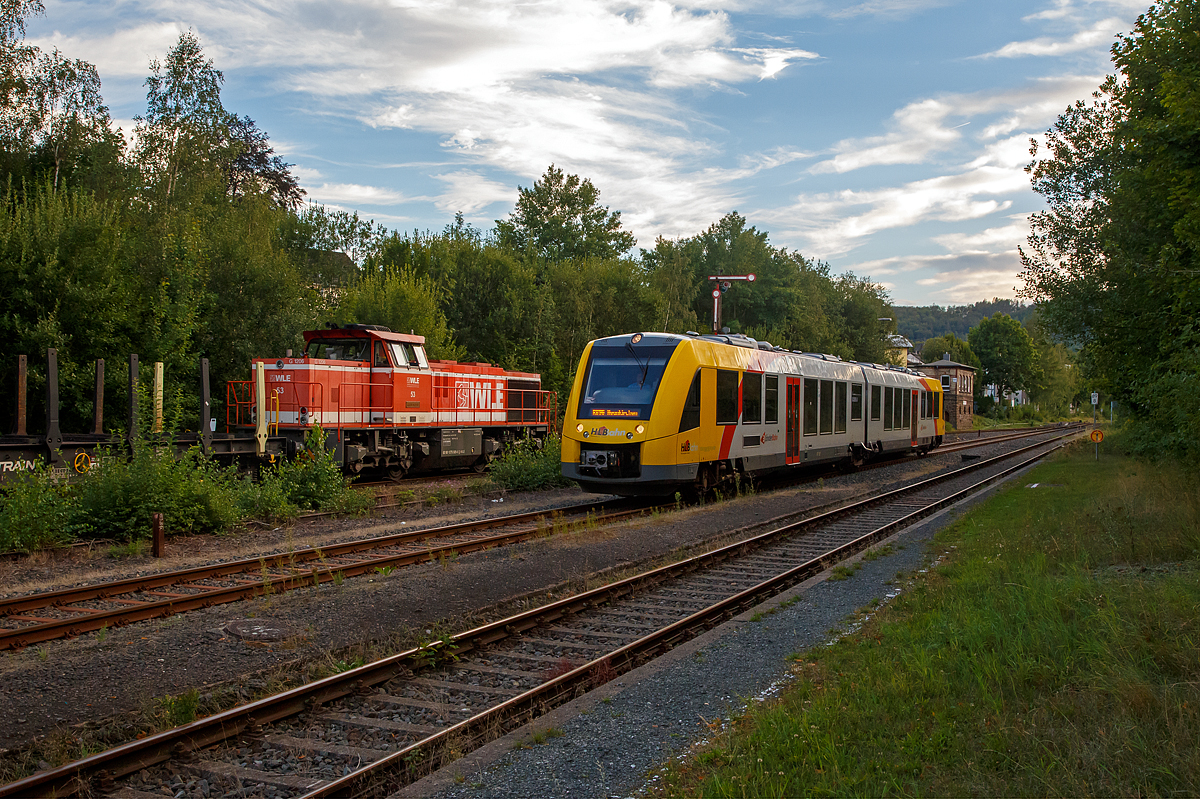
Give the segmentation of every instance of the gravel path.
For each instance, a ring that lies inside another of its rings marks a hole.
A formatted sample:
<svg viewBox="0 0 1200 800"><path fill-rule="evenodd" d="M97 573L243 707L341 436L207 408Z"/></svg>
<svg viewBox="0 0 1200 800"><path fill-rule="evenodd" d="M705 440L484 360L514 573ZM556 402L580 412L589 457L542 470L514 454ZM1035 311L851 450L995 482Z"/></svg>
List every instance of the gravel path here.
<svg viewBox="0 0 1200 800"><path fill-rule="evenodd" d="M714 531L729 531L779 516L890 487L909 478L961 466L958 455L933 456L881 469L825 478L822 482L626 523L610 529L583 532L465 556L451 562L398 569L393 573L227 605L0 655L0 757L7 749L20 750L38 737L102 719L128 738L139 732L133 714L155 708L156 699L198 688L207 693L219 685L244 698L266 690L283 671L366 653L367 642L394 642L430 630L497 618L529 602L528 598L599 582L597 575L675 557L711 538ZM704 694L699 707L679 711L669 731L689 738L695 734L701 708L718 717L735 698L758 691L749 663L761 657L764 668L782 663L764 644L770 638L784 655L817 640L846 613L887 592L864 578L889 565L889 575L909 562L880 560L847 581L814 591L850 592L840 606L814 594L811 605L821 613L794 628L811 638L798 639L779 626L785 616L769 616L766 633L745 639L750 645L706 650L705 682L684 681L688 692ZM228 559L294 542L296 546L408 528L418 521L410 515L394 514L368 521L340 521L213 543L193 556L196 563L211 561L222 546ZM622 733L587 733L609 753L560 740L528 752L536 754L575 747L580 771L608 780L642 774L649 760L624 758ZM8 564L1 579L7 589L28 582L67 586L87 575L156 571L152 559L111 564L98 557L56 577L53 563ZM577 502L583 495L573 490L507 498L505 512ZM245 641L229 633L229 624L246 619L278 627L289 635L275 643ZM481 517L500 504L481 499L447 512L456 517ZM583 795L632 792L596 782ZM484 778L484 795L504 795L504 783ZM609 715L613 732L640 727ZM919 547L908 546L894 557L919 560ZM738 666L730 673L716 666L727 655ZM623 691L611 703L645 702ZM188 540L172 540L172 551L182 551ZM548 785L531 794L559 793ZM440 524L444 519L429 517L420 524ZM673 697L666 686L653 697ZM668 744L681 746L685 739L675 736Z"/></svg>

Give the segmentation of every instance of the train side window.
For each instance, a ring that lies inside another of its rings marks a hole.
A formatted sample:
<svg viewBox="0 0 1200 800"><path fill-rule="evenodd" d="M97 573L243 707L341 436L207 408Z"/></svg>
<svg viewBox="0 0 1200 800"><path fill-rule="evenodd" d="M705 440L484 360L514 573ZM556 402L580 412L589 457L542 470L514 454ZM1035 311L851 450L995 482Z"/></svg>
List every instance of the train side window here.
<svg viewBox="0 0 1200 800"><path fill-rule="evenodd" d="M700 423L701 371L697 369L689 391L686 397L679 427L679 433L699 427Z"/></svg>
<svg viewBox="0 0 1200 800"><path fill-rule="evenodd" d="M764 409L765 415L763 420L767 423L778 423L778 376L773 375L769 375L765 377L765 398Z"/></svg>
<svg viewBox="0 0 1200 800"><path fill-rule="evenodd" d="M429 365L425 351L423 346L418 345L414 348L418 366L422 369L429 369Z"/></svg>
<svg viewBox="0 0 1200 800"><path fill-rule="evenodd" d="M805 378L804 383L804 393L803 402L804 410L803 432L805 436L816 435L818 428L818 383L817 379Z"/></svg>
<svg viewBox="0 0 1200 800"><path fill-rule="evenodd" d="M859 383L851 383L850 404L850 417L851 421L861 421L863 418L863 385Z"/></svg>
<svg viewBox="0 0 1200 800"><path fill-rule="evenodd" d="M892 430L893 426L894 398L894 394L891 387L883 387L887 390L884 393L884 426L885 430Z"/></svg>
<svg viewBox="0 0 1200 800"><path fill-rule="evenodd" d="M910 390L902 389L902 428L909 428L911 421L911 408L912 404L911 399L912 394Z"/></svg>
<svg viewBox="0 0 1200 800"><path fill-rule="evenodd" d="M901 429L904 427L903 416L903 410L905 405L901 387L893 387L894 399L894 405L893 430Z"/></svg>
<svg viewBox="0 0 1200 800"><path fill-rule="evenodd" d="M834 403L835 407L834 428L834 433L845 433L847 429L847 396L848 384L845 382L837 382L835 386L835 398Z"/></svg>
<svg viewBox="0 0 1200 800"><path fill-rule="evenodd" d="M738 424L738 402L739 372L730 370L717 370L716 383L716 424Z"/></svg>
<svg viewBox="0 0 1200 800"><path fill-rule="evenodd" d="M834 398L833 387L833 381L822 380L820 383L820 434L827 434L832 433L833 425L833 402Z"/></svg>
<svg viewBox="0 0 1200 800"><path fill-rule="evenodd" d="M742 423L757 423L761 422L762 400L762 380L763 376L761 373L745 372L742 378Z"/></svg>
<svg viewBox="0 0 1200 800"><path fill-rule="evenodd" d="M871 388L871 404L870 419L873 421L879 421L881 418L881 403L882 387L874 384Z"/></svg>

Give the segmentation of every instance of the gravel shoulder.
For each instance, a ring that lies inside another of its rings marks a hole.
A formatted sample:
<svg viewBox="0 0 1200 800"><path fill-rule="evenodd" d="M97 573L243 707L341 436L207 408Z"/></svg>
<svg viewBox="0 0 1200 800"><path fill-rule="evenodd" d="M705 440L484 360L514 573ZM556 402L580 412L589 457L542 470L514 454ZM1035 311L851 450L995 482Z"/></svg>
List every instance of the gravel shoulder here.
<svg viewBox="0 0 1200 800"><path fill-rule="evenodd" d="M223 686L246 698L269 687L274 675L303 663L322 663L367 652L370 642L401 642L430 631L495 619L549 594L598 583L602 575L675 557L710 540L714 535L886 488L908 478L960 466L958 455L938 455L851 475L827 477L820 482L637 520L606 529L591 530L463 556L450 562L402 568L387 576L348 578L342 583L235 603L0 655L0 750L19 749L50 733L153 708L157 699L197 688L206 693ZM348 539L496 514L567 505L588 497L575 489L508 497L503 504L486 499L470 500L437 513L400 511L365 520L325 520L235 537L196 537L169 541L172 568ZM7 563L0 570L5 594L67 586L109 575L115 577L163 570L168 564L150 559L114 562L101 552L61 559ZM283 642L244 641L226 631L230 623L248 618L289 632ZM739 666L730 674L706 669L727 698L751 691L738 682ZM692 733L696 722L691 712L677 723ZM487 782L488 794L500 796L499 785ZM131 723L124 732L131 737L139 731ZM823 619L813 631L829 628ZM830 612L836 621L846 612Z"/></svg>

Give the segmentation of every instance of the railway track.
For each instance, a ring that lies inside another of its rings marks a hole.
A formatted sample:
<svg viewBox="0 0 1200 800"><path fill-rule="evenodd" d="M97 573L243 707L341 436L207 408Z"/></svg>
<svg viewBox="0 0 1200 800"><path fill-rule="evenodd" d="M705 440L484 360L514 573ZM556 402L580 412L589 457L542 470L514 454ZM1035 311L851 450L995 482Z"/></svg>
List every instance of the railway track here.
<svg viewBox="0 0 1200 800"><path fill-rule="evenodd" d="M33 644L175 614L272 593L313 586L344 578L518 542L547 533L547 524L568 525L583 518L595 524L611 522L642 513L647 504L618 501L580 503L551 511L530 512L395 534L145 576L0 600L0 650L20 649Z"/></svg>
<svg viewBox="0 0 1200 800"><path fill-rule="evenodd" d="M364 666L49 770L0 788L0 796L91 795L155 796L167 785L174 796L383 796L555 707L614 678L707 629L885 539L918 520L979 491L1061 446L1072 430L1059 436L800 521L780 526L738 542L425 645ZM181 795L170 781L178 774L189 778Z"/></svg>
<svg viewBox="0 0 1200 800"><path fill-rule="evenodd" d="M643 502L619 500L583 503L549 512L530 512L288 552L67 589L31 594L0 601L0 650L16 650L50 640L74 637L87 633L283 591L312 586L345 578L520 542L546 533L547 522L562 527L583 519L600 525L643 513L650 506ZM1034 430L942 447L938 453L955 452L1044 433ZM886 466L890 461L871 466Z"/></svg>

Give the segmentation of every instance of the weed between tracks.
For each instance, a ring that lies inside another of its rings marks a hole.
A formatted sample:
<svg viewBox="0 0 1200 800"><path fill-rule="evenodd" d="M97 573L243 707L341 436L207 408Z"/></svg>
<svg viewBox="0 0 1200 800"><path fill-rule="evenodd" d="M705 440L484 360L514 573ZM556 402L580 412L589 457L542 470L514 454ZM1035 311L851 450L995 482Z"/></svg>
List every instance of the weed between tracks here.
<svg viewBox="0 0 1200 800"><path fill-rule="evenodd" d="M796 657L792 667L796 684L776 701L754 707L712 743L667 769L655 792L666 796L933 795L1079 796L1196 795L1200 787L1200 650L1195 646L1200 630L1200 503L1195 474L1108 455L1096 464L1089 444L1041 467L940 533L935 541L946 557L905 592L835 644Z"/></svg>

